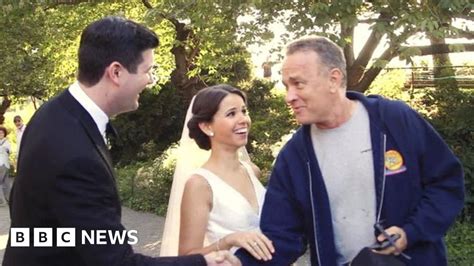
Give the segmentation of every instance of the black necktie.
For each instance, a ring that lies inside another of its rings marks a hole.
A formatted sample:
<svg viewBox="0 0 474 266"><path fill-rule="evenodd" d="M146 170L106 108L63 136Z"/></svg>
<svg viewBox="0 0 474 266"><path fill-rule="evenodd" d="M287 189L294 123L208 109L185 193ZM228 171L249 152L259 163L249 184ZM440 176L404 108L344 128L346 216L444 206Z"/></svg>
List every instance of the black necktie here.
<svg viewBox="0 0 474 266"><path fill-rule="evenodd" d="M110 150L112 145L111 141L112 139L116 139L118 134L116 130L110 122L109 121L106 125L106 145L109 150Z"/></svg>
<svg viewBox="0 0 474 266"><path fill-rule="evenodd" d="M106 125L106 131L105 131L107 139L108 138L116 138L118 134L116 130L111 123L112 122L108 122Z"/></svg>

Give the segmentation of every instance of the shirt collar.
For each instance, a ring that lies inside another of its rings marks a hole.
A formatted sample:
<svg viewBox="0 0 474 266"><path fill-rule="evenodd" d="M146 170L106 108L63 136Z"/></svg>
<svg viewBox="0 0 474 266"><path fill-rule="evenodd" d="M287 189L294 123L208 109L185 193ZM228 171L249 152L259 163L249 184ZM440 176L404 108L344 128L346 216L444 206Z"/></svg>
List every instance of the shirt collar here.
<svg viewBox="0 0 474 266"><path fill-rule="evenodd" d="M69 91L71 94L81 105L91 116L105 141L105 136L106 126L109 121L108 117L105 113L83 90L80 86L78 80L69 87Z"/></svg>

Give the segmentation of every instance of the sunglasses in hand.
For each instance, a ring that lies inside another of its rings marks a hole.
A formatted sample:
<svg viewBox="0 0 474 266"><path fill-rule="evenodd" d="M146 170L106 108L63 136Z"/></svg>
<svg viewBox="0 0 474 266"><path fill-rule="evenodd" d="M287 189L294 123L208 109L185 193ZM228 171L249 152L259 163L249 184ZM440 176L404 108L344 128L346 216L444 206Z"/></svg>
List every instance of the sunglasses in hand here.
<svg viewBox="0 0 474 266"><path fill-rule="evenodd" d="M381 242L377 242L370 246L368 247L374 250L380 251L389 247L393 246L397 252L405 258L409 260L411 259L411 257L404 253L400 251L398 247L394 244L401 236L400 234L394 234L390 235L386 232L381 224L381 222L378 222L374 224L374 228L381 234L385 237L385 240Z"/></svg>

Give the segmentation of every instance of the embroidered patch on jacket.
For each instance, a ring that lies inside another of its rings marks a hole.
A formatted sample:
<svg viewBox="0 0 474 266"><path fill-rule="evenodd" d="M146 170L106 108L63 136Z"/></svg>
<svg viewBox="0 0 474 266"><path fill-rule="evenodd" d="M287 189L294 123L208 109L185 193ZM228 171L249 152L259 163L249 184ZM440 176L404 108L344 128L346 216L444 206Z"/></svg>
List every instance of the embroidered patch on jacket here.
<svg viewBox="0 0 474 266"><path fill-rule="evenodd" d="M399 173L406 171L406 167L403 163L403 158L399 152L395 150L390 150L385 152L385 167L386 169L385 174L387 175L391 175Z"/></svg>

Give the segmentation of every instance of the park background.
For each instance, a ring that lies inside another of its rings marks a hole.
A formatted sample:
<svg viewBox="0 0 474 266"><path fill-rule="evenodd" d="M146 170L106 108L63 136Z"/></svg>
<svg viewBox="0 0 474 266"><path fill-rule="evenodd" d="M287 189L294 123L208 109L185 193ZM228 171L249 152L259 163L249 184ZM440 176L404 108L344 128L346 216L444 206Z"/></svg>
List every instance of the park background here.
<svg viewBox="0 0 474 266"><path fill-rule="evenodd" d="M112 118L120 136L113 141L112 152L118 176L118 184L123 204L134 209L165 215L177 152L177 145L182 129L187 107L194 93L207 86L226 82L243 90L248 94L250 115L253 122L248 147L252 159L262 170L262 183L266 183L276 154L285 142L298 127L284 101L284 90L279 80L279 65L282 61L282 46L293 38L308 34L317 34L329 37L343 47L348 69L348 88L368 94L374 93L404 101L421 113L440 132L464 165L467 197L465 207L447 236L447 242L450 265L472 265L474 258L474 63L473 5L469 0L371 1L346 0L336 1L268 1L154 0L104 1L54 0L0 0L0 57L2 61L0 72L0 122L14 132L13 115L21 114L26 123L35 111L43 103L66 88L75 79L77 47L81 30L92 21L107 15L120 15L141 22L156 31L160 38L161 46L155 52L158 82L140 96L140 110ZM15 145L14 133L7 138Z"/></svg>

